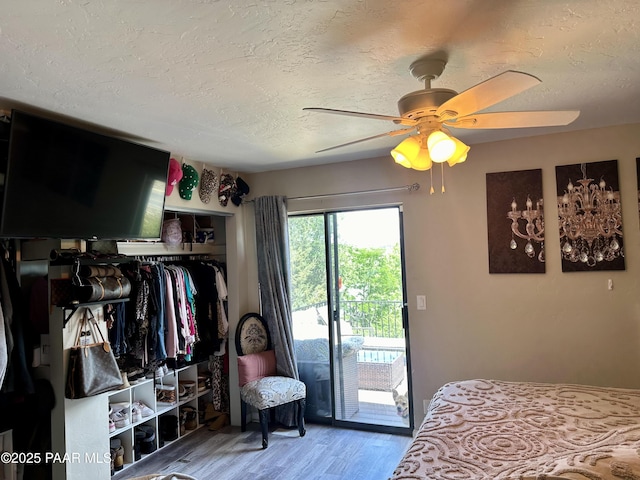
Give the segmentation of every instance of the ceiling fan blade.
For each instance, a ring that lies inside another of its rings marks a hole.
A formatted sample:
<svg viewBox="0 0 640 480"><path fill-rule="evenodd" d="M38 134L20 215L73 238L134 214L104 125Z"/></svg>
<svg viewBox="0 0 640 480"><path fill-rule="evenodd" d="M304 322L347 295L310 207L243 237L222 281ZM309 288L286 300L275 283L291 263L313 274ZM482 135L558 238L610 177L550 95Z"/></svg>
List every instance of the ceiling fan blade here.
<svg viewBox="0 0 640 480"><path fill-rule="evenodd" d="M414 130L414 128L408 128L404 129L396 130L356 140L346 143L319 150L314 153L319 153L351 145L370 140L387 136L395 136L407 134Z"/></svg>
<svg viewBox="0 0 640 480"><path fill-rule="evenodd" d="M436 113L443 121L458 117L466 116L484 109L502 101L538 84L542 82L536 77L526 73L509 70L482 82L460 93L444 103L437 109Z"/></svg>
<svg viewBox="0 0 640 480"><path fill-rule="evenodd" d="M306 107L302 110L342 115L382 120L392 121L397 124L412 126L418 123L414 120L401 117L375 114L343 110L323 108L311 107Z"/></svg>
<svg viewBox="0 0 640 480"><path fill-rule="evenodd" d="M477 129L523 128L534 127L557 126L567 125L574 121L579 116L580 112L575 110L567 111L533 111L511 112L501 112L469 115L464 117L460 117L454 120L443 122L448 126L456 128Z"/></svg>

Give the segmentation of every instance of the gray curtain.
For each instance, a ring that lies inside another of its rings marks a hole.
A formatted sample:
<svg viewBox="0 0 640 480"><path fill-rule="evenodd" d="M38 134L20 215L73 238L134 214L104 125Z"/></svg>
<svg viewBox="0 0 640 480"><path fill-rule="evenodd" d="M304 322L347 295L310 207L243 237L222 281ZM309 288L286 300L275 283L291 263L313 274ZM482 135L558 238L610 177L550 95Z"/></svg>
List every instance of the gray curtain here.
<svg viewBox="0 0 640 480"><path fill-rule="evenodd" d="M268 324L276 356L277 371L279 375L299 379L294 349L290 292L290 276L288 226L288 220L285 196L263 196L255 199L255 212L258 268L262 314ZM285 426L296 426L295 409L293 405L286 405L276 409L276 419Z"/></svg>

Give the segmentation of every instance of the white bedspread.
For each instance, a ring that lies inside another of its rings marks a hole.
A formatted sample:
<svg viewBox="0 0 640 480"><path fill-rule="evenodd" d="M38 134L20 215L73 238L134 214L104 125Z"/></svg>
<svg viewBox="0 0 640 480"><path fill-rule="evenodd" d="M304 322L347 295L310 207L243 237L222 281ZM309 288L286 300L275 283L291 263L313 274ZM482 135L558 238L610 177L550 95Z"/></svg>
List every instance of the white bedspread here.
<svg viewBox="0 0 640 480"><path fill-rule="evenodd" d="M488 380L472 380L447 383L434 396L427 414L414 440L393 475L392 480L422 479L437 480L516 480L522 478L541 478L545 475L580 480L621 479L640 480L640 390L622 389L563 384L518 383Z"/></svg>

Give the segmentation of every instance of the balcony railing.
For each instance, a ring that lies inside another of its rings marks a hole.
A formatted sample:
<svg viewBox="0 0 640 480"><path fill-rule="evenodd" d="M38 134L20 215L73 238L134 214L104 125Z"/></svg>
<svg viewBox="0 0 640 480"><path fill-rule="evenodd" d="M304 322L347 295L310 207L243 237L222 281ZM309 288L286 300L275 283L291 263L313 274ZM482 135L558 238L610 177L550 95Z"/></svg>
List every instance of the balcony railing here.
<svg viewBox="0 0 640 480"><path fill-rule="evenodd" d="M339 304L340 306L340 317L342 322L350 325L353 334L361 335L365 337L390 338L404 338L404 333L402 327L402 301L349 301L341 300ZM327 303L319 303L312 305L308 305L297 310L301 310L316 309L320 317L327 318Z"/></svg>

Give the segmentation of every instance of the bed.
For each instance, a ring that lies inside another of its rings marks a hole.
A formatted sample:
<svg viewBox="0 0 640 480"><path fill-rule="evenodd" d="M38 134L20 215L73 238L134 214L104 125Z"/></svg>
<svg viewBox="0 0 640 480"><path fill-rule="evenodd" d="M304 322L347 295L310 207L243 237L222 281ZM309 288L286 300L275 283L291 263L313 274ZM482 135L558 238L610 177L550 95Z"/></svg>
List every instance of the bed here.
<svg viewBox="0 0 640 480"><path fill-rule="evenodd" d="M431 400L428 411L411 444L392 475L391 480L505 480L562 479L585 480L615 479L640 480L640 390L577 385L510 382L491 380L469 380L449 383L441 387Z"/></svg>

